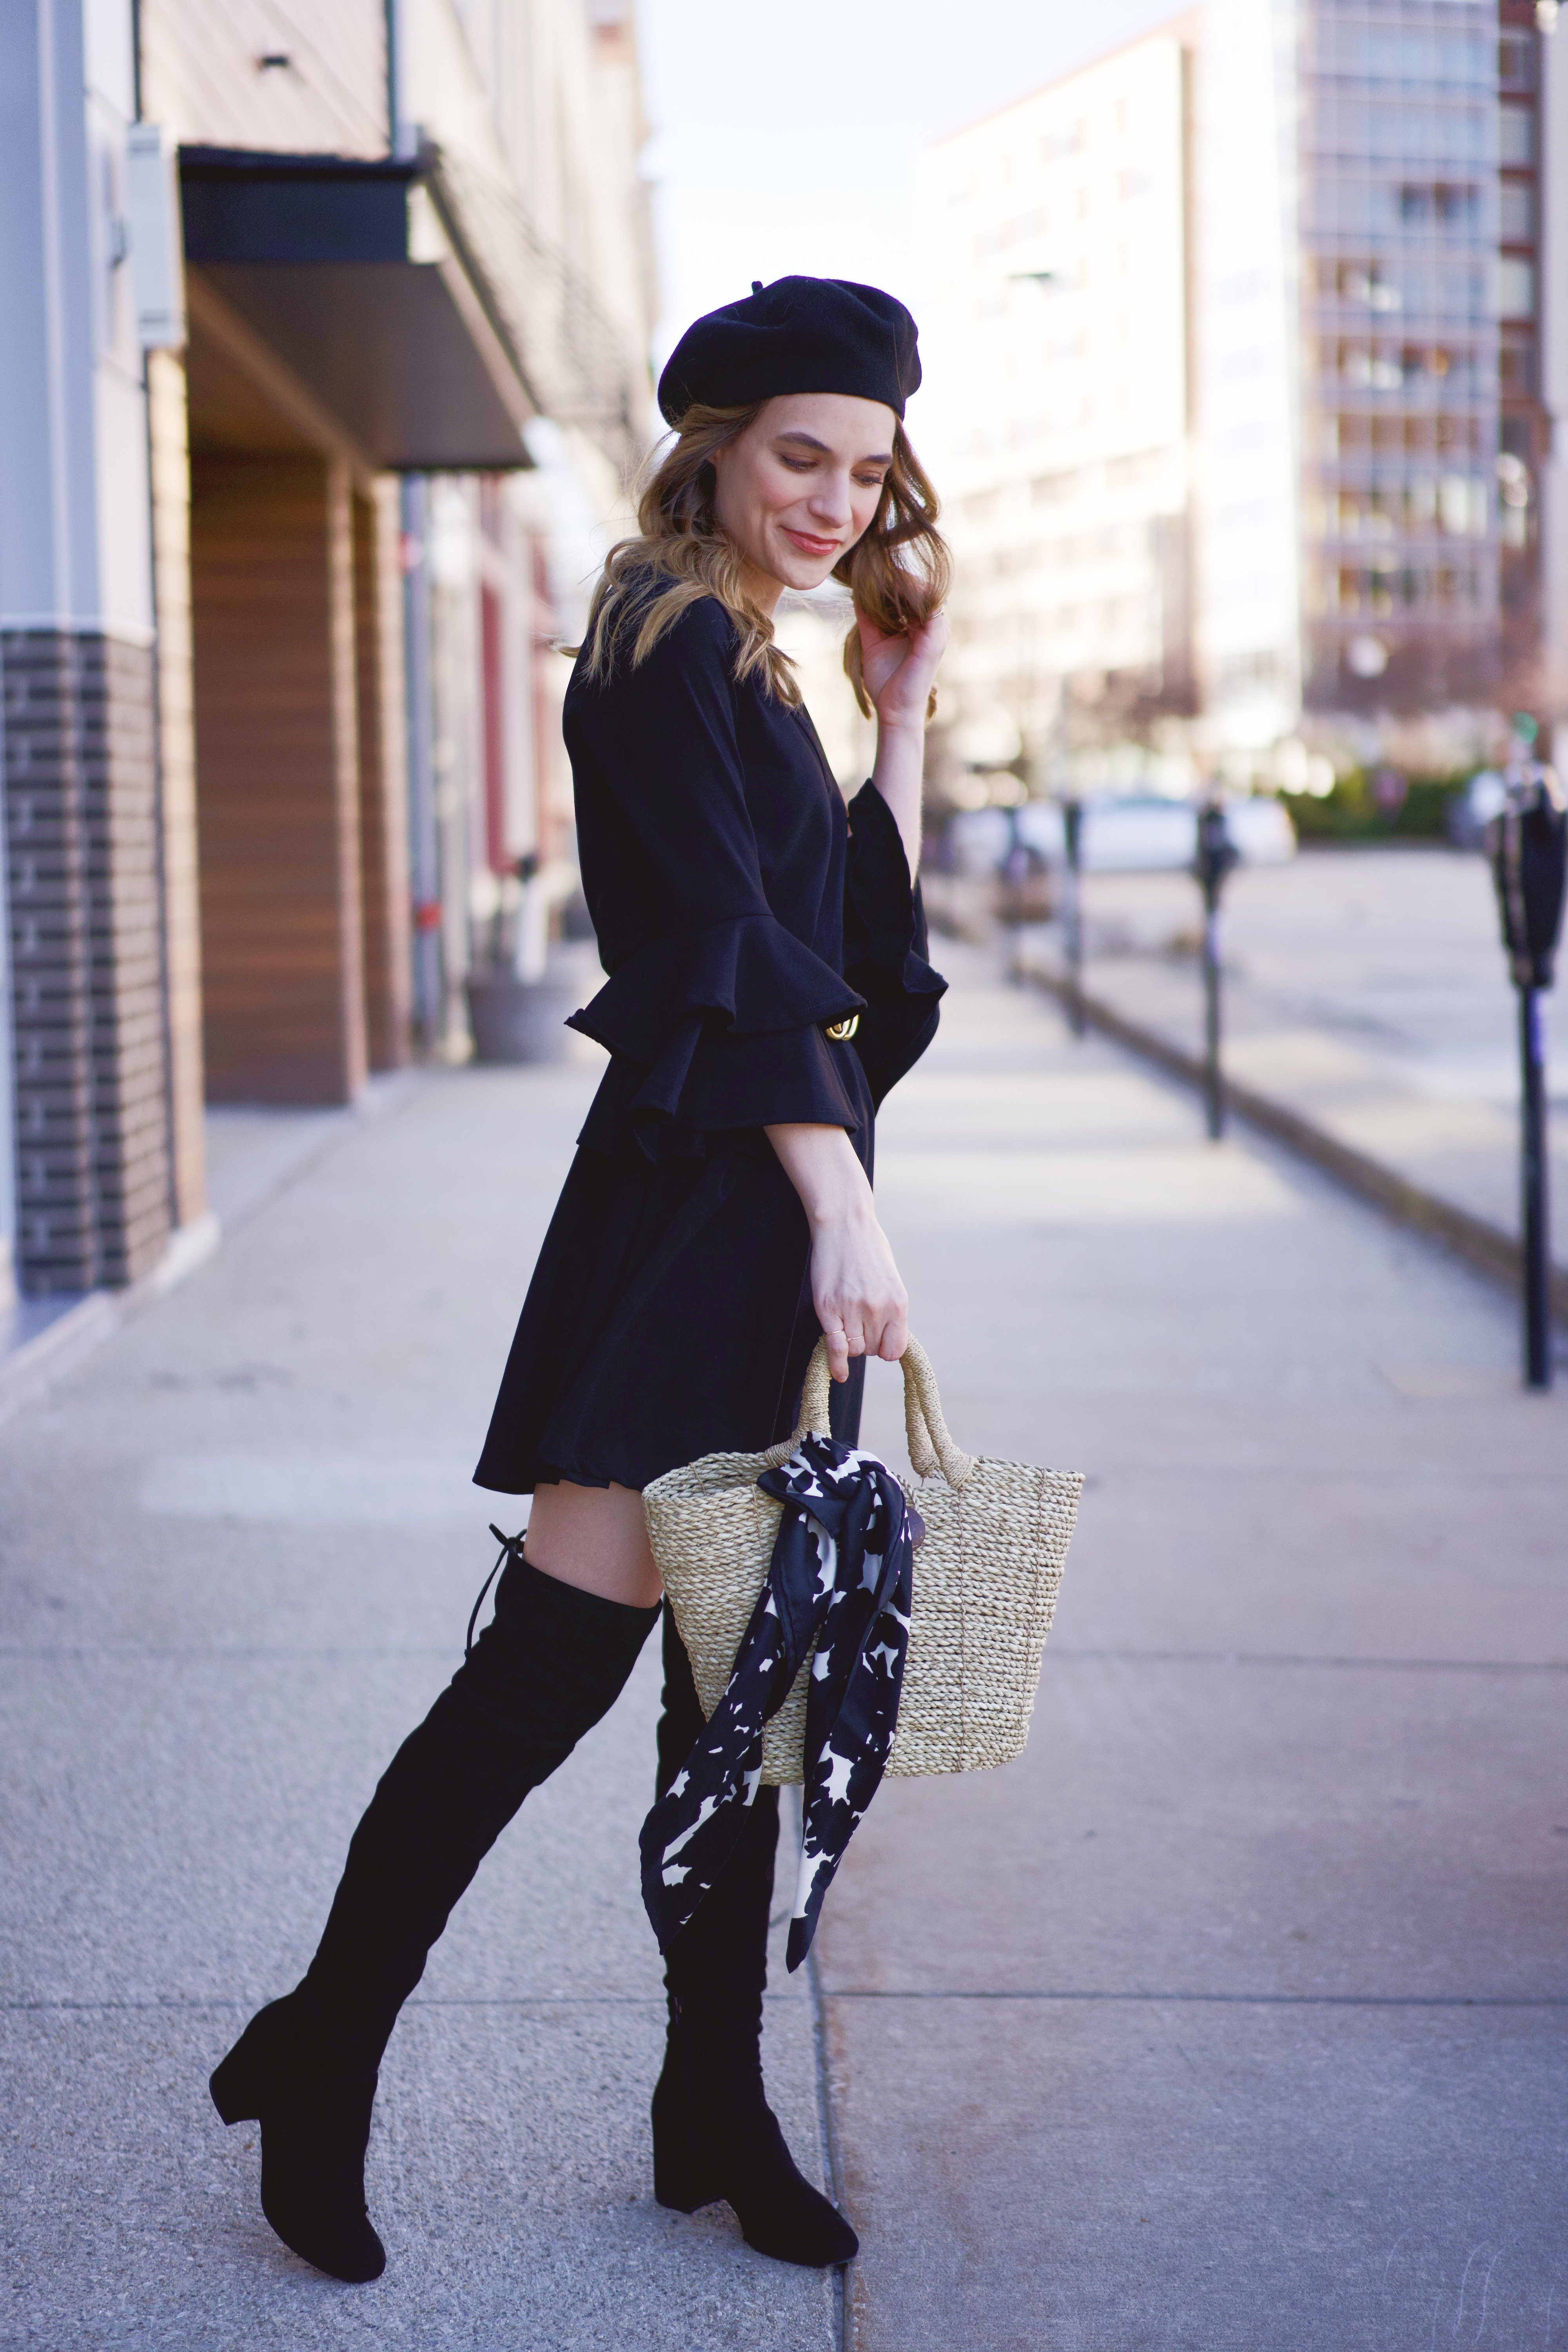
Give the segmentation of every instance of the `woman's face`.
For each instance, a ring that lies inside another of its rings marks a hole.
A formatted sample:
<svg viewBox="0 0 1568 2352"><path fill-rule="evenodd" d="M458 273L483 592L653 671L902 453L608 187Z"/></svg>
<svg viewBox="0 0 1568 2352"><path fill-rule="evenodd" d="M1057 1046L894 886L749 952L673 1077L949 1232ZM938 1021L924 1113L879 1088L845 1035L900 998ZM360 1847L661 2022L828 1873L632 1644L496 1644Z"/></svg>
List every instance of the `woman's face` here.
<svg viewBox="0 0 1568 2352"><path fill-rule="evenodd" d="M818 586L871 523L891 459L896 416L886 405L847 395L812 394L771 398L742 434L714 455L714 517L748 561L752 593L770 613L784 587L804 591Z"/></svg>

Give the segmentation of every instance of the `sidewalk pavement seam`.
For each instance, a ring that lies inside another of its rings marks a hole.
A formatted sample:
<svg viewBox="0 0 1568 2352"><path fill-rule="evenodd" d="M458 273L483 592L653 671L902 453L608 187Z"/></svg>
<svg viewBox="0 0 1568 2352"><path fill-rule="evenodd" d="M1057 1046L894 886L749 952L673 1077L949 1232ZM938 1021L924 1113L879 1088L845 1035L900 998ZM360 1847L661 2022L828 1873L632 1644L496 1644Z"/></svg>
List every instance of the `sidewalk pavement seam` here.
<svg viewBox="0 0 1568 2352"><path fill-rule="evenodd" d="M1292 1150L1398 1223L1440 1242L1478 1270L1516 1290L1521 1278L1521 1246L1508 1232L1444 1199L1364 1153L1344 1144L1300 1113L1223 1074L1223 1096L1227 1109L1250 1127ZM1081 989L1075 992L1067 976L1032 967L1024 977L1066 1007L1076 999L1086 1023L1188 1086L1203 1091L1207 1085L1204 1061ZM1549 1275L1553 1318L1568 1325L1568 1272L1554 1265Z"/></svg>
<svg viewBox="0 0 1568 2352"><path fill-rule="evenodd" d="M1315 1994L1092 1989L909 1989L822 1986L821 2001L847 2000L1098 2002L1375 2008L1477 2008L1508 2010L1568 2008L1568 1994L1531 1996L1395 1995ZM50 1999L0 2000L0 2014L69 2013L76 2014L244 2012L252 2004L241 1998L171 1999ZM515 2011L550 2008L664 2010L664 1996L579 1995L410 1999L404 2009ZM827 2174L837 2197L838 2187L836 2169Z"/></svg>
<svg viewBox="0 0 1568 2352"><path fill-rule="evenodd" d="M1099 2002L1158 2005L1214 2005L1402 2009L1444 2009L1532 2010L1568 2008L1568 1996L1449 1996L1319 1994L1085 1990L910 1990L867 1988L827 1989L826 1999L839 2000Z"/></svg>
<svg viewBox="0 0 1568 2352"><path fill-rule="evenodd" d="M298 1153L225 1214L221 1220L221 1234L225 1239L245 1229L278 1200L319 1168L322 1161L343 1141L371 1125L398 1115L440 1075L423 1064L411 1064L395 1071L373 1074L353 1101L338 1107L324 1119L319 1133L303 1143Z"/></svg>
<svg viewBox="0 0 1568 2352"><path fill-rule="evenodd" d="M415 1066L373 1082L357 1101L346 1106L301 1152L245 1202L221 1219L210 1208L188 1225L174 1229L158 1263L123 1289L99 1288L82 1294L40 1331L0 1357L0 1424L37 1401L96 1352L126 1320L160 1302L211 1260L225 1242L242 1230L322 1161L339 1144L367 1123L395 1115L414 1099L427 1074Z"/></svg>
<svg viewBox="0 0 1568 2352"><path fill-rule="evenodd" d="M242 1996L169 1997L146 1999L48 1999L0 2000L0 2014L40 2011L202 2013L219 2011L245 2011L252 2003ZM663 1994L644 1996L578 1995L411 1997L402 2008L441 2010L556 2008L607 2008L665 2009Z"/></svg>
<svg viewBox="0 0 1568 2352"><path fill-rule="evenodd" d="M1054 1661L1175 1664L1215 1664L1229 1666L1305 1668L1423 1673L1450 1672L1549 1674L1568 1673L1568 1661L1405 1659L1371 1656L1163 1651L1140 1651L1122 1649L1070 1649L1063 1647L1052 1652Z"/></svg>
<svg viewBox="0 0 1568 2352"><path fill-rule="evenodd" d="M1218 1475L1236 1486L1247 1481L1273 1486L1287 1476L1300 1482L1314 1482L1331 1475L1352 1486L1366 1486L1385 1494L1394 1483L1425 1489L1444 1481L1487 1492L1494 1488L1510 1496L1530 1488L1554 1490L1565 1485L1565 1471L1548 1467L1526 1469L1512 1465L1468 1473L1445 1461L1428 1460L1411 1466L1338 1462L1300 1455L1289 1460L1272 1459L1239 1461L1224 1457L1194 1458L1190 1451L1184 1458L1172 1455L1141 1464L1131 1462L1097 1473L1094 1492L1126 1491L1141 1485L1161 1488L1181 1480L1206 1487ZM1521 1392L1513 1378L1499 1385L1499 1393L1533 1408L1540 1392ZM972 1398L985 1393L974 1386L969 1392Z"/></svg>
<svg viewBox="0 0 1568 2352"><path fill-rule="evenodd" d="M1349 1670L1401 1673L1568 1674L1568 1660L1464 1660L1205 1652L1062 1648L1051 1653L1056 1663L1118 1663ZM47 1660L109 1659L132 1663L174 1659L249 1663L258 1660L320 1659L409 1659L450 1656L450 1644L405 1650L168 1648L121 1648L110 1646L34 1646L0 1644L0 1660L36 1663Z"/></svg>
<svg viewBox="0 0 1568 2352"><path fill-rule="evenodd" d="M180 1645L148 1646L103 1644L43 1645L0 1643L0 1658L27 1660L105 1658L132 1661L197 1659L253 1663L258 1661L321 1660L379 1661L447 1658L456 1654L454 1644L447 1643L409 1647L355 1647Z"/></svg>
<svg viewBox="0 0 1568 2352"><path fill-rule="evenodd" d="M814 1943L806 1958L806 1988L811 2005L813 2042L816 2063L820 2154L828 2195L833 2203L843 2210L843 2175L833 2109L830 2070L828 2062L826 2009L818 1955ZM854 2352L853 2302L847 2292L846 2267L837 2267L833 2273L831 2311L835 2352ZM804 1832L802 1790L792 1789L793 1824L797 1852Z"/></svg>

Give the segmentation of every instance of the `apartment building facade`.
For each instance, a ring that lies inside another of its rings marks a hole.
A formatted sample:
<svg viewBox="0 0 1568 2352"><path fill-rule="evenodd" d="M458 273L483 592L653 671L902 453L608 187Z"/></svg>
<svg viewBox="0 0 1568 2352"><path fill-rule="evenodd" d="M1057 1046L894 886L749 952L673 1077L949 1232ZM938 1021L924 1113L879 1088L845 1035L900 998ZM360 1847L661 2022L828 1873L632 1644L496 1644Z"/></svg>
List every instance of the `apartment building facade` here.
<svg viewBox="0 0 1568 2352"><path fill-rule="evenodd" d="M985 761L1055 757L1073 729L1089 738L1159 711L1186 709L1193 692L1187 158L1191 94L1190 31L1184 20L947 139L930 154L919 194L927 377L919 432L941 490L959 567L943 689L955 709L958 754Z"/></svg>
<svg viewBox="0 0 1568 2352"><path fill-rule="evenodd" d="M1461 756L1490 709L1527 699L1549 714L1563 692L1552 657L1568 617L1555 552L1564 462L1552 418L1568 401L1561 317L1547 298L1568 236L1568 210L1544 126L1566 119L1568 46L1547 28L1556 11L1498 0L1208 0L1205 6L931 151L923 216L936 325L956 375L931 454L953 484L958 621L971 724L1003 739L1005 705L1035 754L1141 730L1242 766L1283 743L1372 746L1421 725L1432 757ZM1024 287L983 284L979 256L1016 213L1003 173L1026 166L1044 186L1046 123L1074 124L1079 141L1029 257L1049 297L1150 269L1159 290L1132 308L1129 359L1101 335L1031 345ZM996 653L1005 575L1026 605L1079 613L1079 626L1037 638L1022 698ZM994 415L1018 362L1035 392L1027 456L973 449L973 417ZM1116 475L1050 420L1063 393L1103 430L1119 415L1143 429L1118 448ZM1114 547L1142 570L1142 644L1126 635L1127 604L1089 593ZM1064 547L1036 529L1037 506L1082 507L1082 527ZM1130 189L1146 173L1150 218L1130 264ZM1118 155L1139 110L1137 90L1149 163ZM1116 505L1113 482L1147 486L1130 513ZM1142 405L1129 404L1118 372L1148 380ZM1005 300L1006 315L985 341L981 309Z"/></svg>
<svg viewBox="0 0 1568 2352"><path fill-rule="evenodd" d="M14 331L0 356L0 682L4 688L5 1067L0 1074L0 1287L65 1293L137 1279L205 1216L202 1110L210 1099L331 1104L457 1029L476 921L560 842L554 636L650 429L647 335L654 304L630 0L534 8L509 0L341 0L308 19L254 0L35 0L6 11L0 32L0 275Z"/></svg>

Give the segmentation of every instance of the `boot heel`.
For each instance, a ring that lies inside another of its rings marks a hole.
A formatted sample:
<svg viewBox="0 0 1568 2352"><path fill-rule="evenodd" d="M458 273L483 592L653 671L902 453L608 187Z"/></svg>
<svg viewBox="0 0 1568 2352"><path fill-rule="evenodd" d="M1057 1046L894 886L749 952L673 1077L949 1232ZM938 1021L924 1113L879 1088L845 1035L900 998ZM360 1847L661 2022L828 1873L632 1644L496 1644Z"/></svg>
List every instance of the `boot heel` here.
<svg viewBox="0 0 1568 2352"><path fill-rule="evenodd" d="M723 2191L716 2180L703 2176L684 2154L675 2159L656 2142L654 2155L654 2184L656 2201L667 2209L689 2214L722 2198Z"/></svg>
<svg viewBox="0 0 1568 2352"><path fill-rule="evenodd" d="M225 2126L259 2119L260 2101L258 2086L247 2053L237 2047L222 2061L210 2077L209 2089L216 2107Z"/></svg>
<svg viewBox="0 0 1568 2352"><path fill-rule="evenodd" d="M263 2106L274 2083L280 2056L287 2062L289 2038L285 2026L292 1996L268 2004L253 2017L240 2036L209 2078L209 2089L218 2113L226 2125L261 2119Z"/></svg>

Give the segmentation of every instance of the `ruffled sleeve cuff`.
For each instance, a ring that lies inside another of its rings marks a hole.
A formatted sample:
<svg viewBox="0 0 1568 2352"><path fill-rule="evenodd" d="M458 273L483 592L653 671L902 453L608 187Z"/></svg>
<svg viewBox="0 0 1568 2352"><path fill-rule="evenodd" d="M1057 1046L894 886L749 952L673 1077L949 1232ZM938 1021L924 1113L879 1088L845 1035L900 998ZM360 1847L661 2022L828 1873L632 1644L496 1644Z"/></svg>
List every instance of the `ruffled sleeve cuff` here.
<svg viewBox="0 0 1568 2352"><path fill-rule="evenodd" d="M911 884L906 855L895 818L881 794L868 782L848 804L849 837L845 892L844 939L845 977L867 1003L855 1040L876 1104L879 1102L924 1052L938 1026L940 1000L948 983L927 961L928 934L919 886Z"/></svg>
<svg viewBox="0 0 1568 2352"><path fill-rule="evenodd" d="M839 1065L847 1047L828 1042L824 1028L864 1009L861 995L767 913L729 919L700 929L660 936L632 954L570 1024L622 1059L609 1073L582 1140L597 1148L615 1148L628 1130L637 1148L651 1159L703 1149L701 1138L715 1132L797 1122L858 1128L861 1117Z"/></svg>

